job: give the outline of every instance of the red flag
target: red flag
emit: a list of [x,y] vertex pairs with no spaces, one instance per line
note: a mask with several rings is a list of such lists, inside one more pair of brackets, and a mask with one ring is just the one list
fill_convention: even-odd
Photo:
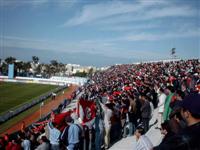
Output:
[[65,119],[66,117],[71,115],[72,111],[66,111],[68,112],[57,114],[55,114],[53,122],[57,125],[58,125],[57,128],[61,131],[63,131],[66,126]]
[[64,122],[65,121],[65,117],[68,116],[69,116],[71,115],[71,111],[68,111],[68,112],[57,114],[55,116],[53,122],[56,124],[60,124]]
[[38,125],[40,126],[36,126],[31,130],[35,133],[38,133],[42,131],[44,129],[45,125]]
[[78,102],[77,110],[77,114],[80,119],[80,120],[83,126],[84,125],[91,126],[94,122],[94,120],[96,116],[96,107],[94,102],[93,101],[89,101],[82,99],[81,98]]
[[129,86],[124,86],[124,90],[127,91],[131,90],[133,88]]
[[196,91],[199,92],[200,92],[200,85],[196,85],[195,88],[196,86]]
[[115,96],[121,95],[123,93],[119,91],[114,91],[113,94]]

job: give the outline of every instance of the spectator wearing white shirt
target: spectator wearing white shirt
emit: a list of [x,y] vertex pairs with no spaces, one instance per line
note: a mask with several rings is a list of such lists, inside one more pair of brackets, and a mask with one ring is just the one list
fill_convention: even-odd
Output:
[[48,125],[49,134],[49,138],[51,146],[51,150],[59,150],[60,149],[59,146],[59,139],[61,132],[56,128],[55,128],[53,123],[51,122],[49,122]]
[[49,150],[50,147],[49,142],[46,136],[42,136],[40,140],[39,141],[40,145],[34,150]]
[[153,145],[148,137],[145,135],[143,134],[145,133],[144,128],[140,127],[137,127],[135,134],[136,138],[136,146],[134,150],[151,150],[153,149]]
[[20,136],[21,140],[22,140],[21,145],[21,147],[25,150],[31,150],[31,144],[30,140],[27,139],[24,133],[23,132]]
[[166,98],[166,94],[164,93],[164,89],[162,88],[160,88],[158,92],[159,96],[158,97],[159,102],[158,103],[158,110],[157,121],[158,119],[157,127],[154,128],[159,129],[161,128],[161,123],[163,122],[163,118],[164,106]]
[[110,138],[111,122],[111,118],[113,114],[112,107],[111,109],[111,105],[110,103],[106,103],[105,105],[100,102],[100,104],[103,110],[104,114],[104,118],[105,134],[104,139],[105,145],[105,149],[108,149],[110,144]]

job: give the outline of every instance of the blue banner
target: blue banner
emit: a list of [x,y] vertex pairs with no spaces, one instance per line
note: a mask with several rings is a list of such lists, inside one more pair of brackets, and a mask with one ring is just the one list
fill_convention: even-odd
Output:
[[8,77],[9,79],[13,79],[14,77],[14,64],[9,64],[8,71]]

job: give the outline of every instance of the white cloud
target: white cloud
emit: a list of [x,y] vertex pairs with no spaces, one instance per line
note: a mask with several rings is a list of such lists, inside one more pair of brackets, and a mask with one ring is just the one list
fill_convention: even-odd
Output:
[[0,1],[0,6],[7,7],[14,7],[26,5],[38,6],[46,3],[50,1],[48,0],[0,0],[1,2]]
[[170,17],[189,17],[195,15],[195,11],[191,8],[188,6],[169,6],[171,7],[166,7],[161,9],[157,8],[159,9],[153,9],[149,11],[146,12],[142,18],[142,19],[146,20],[144,19],[153,19],[157,18]]
[[19,48],[37,50],[55,51],[60,52],[71,52],[69,53],[77,52],[81,52],[94,54],[99,55],[99,54],[108,56],[112,57],[129,58],[136,58],[142,55],[143,56],[155,56],[160,57],[160,54],[154,54],[154,52],[150,51],[149,51],[127,50],[122,48],[117,47],[115,43],[108,40],[85,40],[78,42],[71,43],[59,42],[61,43],[56,42],[52,42],[45,40],[37,40],[24,38],[20,37],[4,36],[5,37],[0,37],[0,46],[3,48],[8,47],[15,48]]
[[82,52],[95,53],[99,53],[103,54],[107,53],[107,49],[112,50],[113,44],[113,43],[108,41],[94,40],[88,40],[69,42],[64,42],[66,41],[60,42],[54,42],[47,40],[43,40],[41,39],[37,40],[28,38],[9,36],[0,36],[0,47],[4,48],[5,47],[23,48],[27,49],[46,50],[60,51],[65,52]]
[[38,49],[42,50],[40,49],[46,50],[48,49],[53,50],[51,49],[55,50],[53,45],[49,43],[45,40],[39,40],[24,38],[20,37],[8,36],[2,36],[0,37],[1,41],[1,47],[9,47],[26,48],[34,49]]
[[166,6],[158,8],[145,9],[140,11],[138,11],[135,13],[131,13],[117,16],[108,18],[101,19],[96,22],[102,25],[115,25],[121,23],[126,23],[133,22],[153,20],[166,18],[167,17],[186,17],[190,18],[195,16],[196,15],[196,10],[193,9],[188,6],[178,6],[166,5]]
[[[92,22],[100,19],[118,15],[136,12],[140,10],[142,10],[155,4],[155,3],[151,1],[147,2],[142,1],[129,3],[128,2],[116,1],[112,1],[105,3],[93,4],[85,5],[82,10],[81,12],[80,12],[74,17],[68,20],[64,25],[65,26],[72,26],[79,25]],[[156,2],[160,4],[163,2],[161,1],[160,2]]]
[[52,4],[56,7],[63,8],[70,8],[79,2],[79,0],[0,0],[0,6],[7,7],[12,7],[16,8],[14,7],[26,6],[30,6],[35,7],[42,6],[46,4]]
[[129,22],[133,21],[146,20],[169,17],[189,17],[194,16],[196,12],[190,6],[182,5],[176,5],[173,3],[168,2],[164,1],[139,1],[130,3],[119,1],[112,1],[107,3],[93,4],[85,5],[77,14],[66,22],[65,22],[63,26],[73,26],[85,24],[112,24],[114,25],[118,23]]
[[59,9],[63,11],[67,9],[71,8],[77,4],[82,2],[79,1],[81,0],[51,0],[50,2],[54,4],[56,5],[54,6],[58,6]]
[[156,28],[160,27],[161,24],[159,23],[143,23],[139,24],[135,24],[129,25],[131,24],[127,25],[126,24],[124,25],[123,23],[123,25],[107,26],[100,27],[100,30],[111,31],[131,31],[136,30],[149,29]]
[[[84,2],[70,10],[68,16],[75,13],[76,15],[69,19],[63,26],[79,26],[77,33],[77,28],[61,28],[54,30],[59,32],[55,36],[53,32],[49,31],[50,36],[47,38],[53,38],[48,40],[42,39],[37,40],[23,37],[4,36],[0,38],[0,47],[8,47],[30,49],[59,51],[64,52],[83,52],[95,54],[101,54],[109,56],[128,58],[136,57],[137,58],[144,56],[150,58],[156,57],[161,58],[163,55],[162,50],[158,53],[153,52],[153,46],[146,50],[140,50],[140,45],[144,49],[146,48],[137,41],[144,41],[157,42],[176,38],[181,40],[181,38],[200,37],[199,30],[196,29],[197,24],[195,20],[196,16],[196,7],[193,8],[185,3],[179,5],[175,5],[169,1],[145,0],[141,1],[97,1],[93,2],[91,1],[84,3]],[[64,9],[71,7],[75,4],[79,3],[79,0],[29,0],[5,0],[3,5],[8,6],[14,5],[27,6],[39,6],[48,3],[56,3],[56,7],[60,6]],[[71,38],[71,31],[69,33],[64,35],[69,30],[76,30]],[[56,41],[56,40],[64,38],[71,40],[68,41]],[[82,10],[76,10],[83,5]],[[63,14],[58,9],[59,15]],[[132,46],[139,49],[131,49]],[[85,26],[82,29],[82,25],[88,25],[87,27]],[[17,36],[17,32],[12,34]],[[187,22],[188,18],[191,22]],[[37,33],[39,37],[41,33]],[[137,47],[133,44],[137,43]],[[20,4],[16,3],[20,1]],[[82,30],[86,29],[86,31]]]
[[116,39],[116,41],[122,41],[120,40],[129,41],[156,41],[169,39],[180,38],[185,38],[196,37],[200,37],[200,32],[199,32],[200,30],[187,30],[189,31],[181,32],[172,32],[156,34],[148,33],[142,33],[130,34],[120,38]]
[[142,60],[141,56],[144,58],[150,58],[155,59],[153,58],[158,58],[162,59],[163,57],[163,53],[157,53],[152,50],[147,50],[133,49],[125,48],[118,46],[119,42],[118,44],[119,41],[116,41],[112,39],[108,39],[106,40],[85,40],[80,42],[80,44],[85,46],[85,48],[89,48],[91,50],[90,52],[94,54],[101,54],[112,57],[118,57],[126,59],[130,59],[133,58],[137,59],[141,58]]
[[23,49],[49,50],[67,52],[85,52],[95,54],[103,54],[109,56],[122,57],[126,58],[134,57],[132,56],[138,57],[142,54],[146,56],[156,56],[158,57],[163,55],[159,54],[156,54],[155,55],[153,51],[145,51],[143,52],[139,51],[129,50],[129,48],[124,48],[123,44],[126,44],[122,42],[128,42],[128,45],[129,44],[134,41],[157,41],[164,40],[168,39],[181,38],[200,37],[200,29],[195,30],[185,30],[185,32],[180,31],[172,32],[167,32],[158,34],[146,33],[145,32],[141,33],[130,33],[123,36],[113,37],[115,38],[99,39],[95,39],[69,42],[63,41],[57,42],[55,41],[53,42],[49,40],[43,39],[36,39],[38,40],[33,39],[20,37],[6,36],[1,36],[0,39],[0,45],[2,48],[7,47],[25,48]]

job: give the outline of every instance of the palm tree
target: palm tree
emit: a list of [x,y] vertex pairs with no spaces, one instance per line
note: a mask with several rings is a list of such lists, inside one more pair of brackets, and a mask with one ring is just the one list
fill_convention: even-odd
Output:
[[2,75],[8,75],[8,65],[4,62],[3,61],[1,68]]
[[28,76],[29,72],[30,72],[31,64],[30,62],[24,62],[23,65],[23,74],[26,76]]
[[54,76],[58,71],[59,67],[58,69],[58,64],[57,60],[52,60],[50,61],[51,65],[50,63],[51,72]]
[[36,69],[36,74],[41,74],[42,66],[42,64],[39,64]]
[[32,56],[32,60],[36,65],[39,61],[39,57],[35,56]]
[[15,62],[15,66],[17,73],[17,75],[20,75],[23,71],[23,62],[21,61],[17,62]]
[[25,73],[26,72],[30,72],[29,71],[31,67],[31,63],[29,62],[24,62],[24,66],[23,64],[24,68]]
[[63,63],[59,63],[58,66],[58,70],[60,74],[64,75],[65,73],[65,65]]
[[50,78],[48,77],[51,77],[52,73],[51,75],[51,68],[49,64],[45,64],[45,68],[44,73],[46,76],[46,77]]
[[9,57],[5,59],[6,64],[11,64],[15,63],[16,59],[15,57]]
[[94,69],[92,68],[90,68],[88,74],[89,78],[90,76],[91,78],[94,71]]
[[1,68],[3,76],[4,75],[8,75],[8,65],[10,64],[14,64],[16,60],[16,58],[9,56],[11,57],[7,57],[2,64]]
[[39,58],[36,56],[32,56],[32,61],[31,65],[33,77],[34,76],[36,75],[38,70],[40,69],[38,69],[39,63]]

